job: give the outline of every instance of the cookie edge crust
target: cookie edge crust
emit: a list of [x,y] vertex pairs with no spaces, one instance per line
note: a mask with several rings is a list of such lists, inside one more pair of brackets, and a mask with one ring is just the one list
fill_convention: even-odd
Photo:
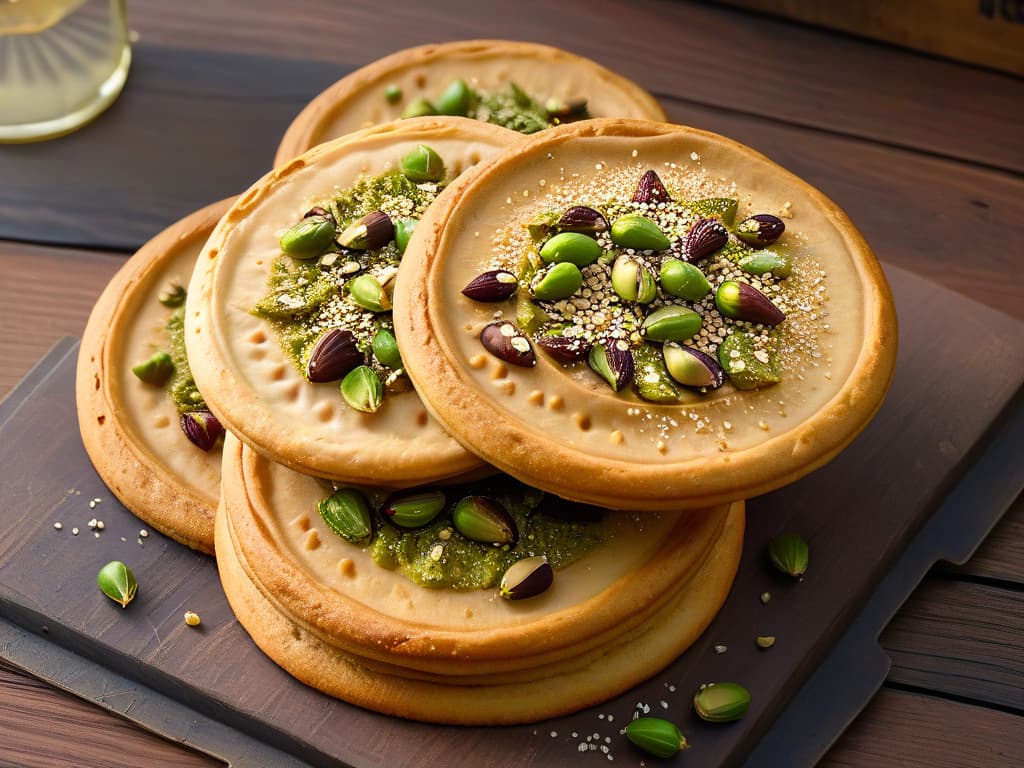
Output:
[[[221,514],[228,518],[230,539],[250,578],[264,596],[294,623],[350,655],[402,667],[404,678],[419,672],[458,676],[505,673],[573,656],[583,647],[593,647],[645,621],[664,606],[714,548],[729,515],[728,506],[688,514],[654,555],[660,565],[650,565],[614,582],[602,592],[577,605],[520,626],[462,631],[449,630],[383,615],[319,582],[288,554],[280,551],[264,525],[259,500],[258,456],[232,439],[225,446]],[[224,540],[217,547],[229,546]]]
[[[420,240],[395,293],[396,335],[431,340],[410,350],[405,359],[414,385],[430,381],[423,403],[454,436],[487,461],[524,482],[577,501],[632,510],[697,508],[760,495],[796,480],[833,459],[865,428],[881,405],[892,378],[897,350],[897,322],[888,283],[871,249],[843,211],[819,191],[758,152],[728,138],[691,127],[624,119],[598,119],[549,129],[477,167],[453,184],[446,198],[427,213],[417,233]],[[431,301],[431,293],[439,293],[440,274],[434,268],[446,237],[445,228],[456,210],[475,189],[494,183],[508,163],[537,156],[566,141],[604,136],[644,138],[671,135],[699,137],[769,165],[812,199],[841,234],[861,279],[864,293],[863,341],[850,376],[814,416],[798,426],[744,451],[650,467],[586,455],[558,444],[528,424],[493,418],[493,410],[465,369],[452,362],[459,357],[437,330],[442,326],[438,301]],[[613,496],[608,488],[628,489],[629,495]],[[473,424],[473,433],[458,429],[460,424]],[[555,465],[561,469],[554,478],[549,469]]]
[[[326,461],[317,442],[304,439],[300,430],[281,428],[281,418],[225,361],[229,360],[214,309],[219,300],[214,294],[220,262],[218,257],[234,230],[250,211],[290,178],[322,156],[361,147],[372,148],[407,139],[456,138],[470,131],[476,141],[493,139],[495,147],[508,146],[519,139],[519,135],[501,127],[461,118],[446,117],[413,119],[374,126],[315,147],[283,167],[268,172],[243,193],[221,219],[202,250],[190,283],[185,326],[186,347],[194,377],[210,408],[226,428],[259,453],[300,473],[353,483],[366,483],[368,479],[362,463],[353,461],[360,449],[353,444],[342,450],[337,443],[338,458]],[[462,448],[439,472],[436,457],[421,456],[414,461],[405,460],[402,466],[389,466],[386,473],[396,487],[433,483],[475,472],[486,465],[475,454]],[[402,397],[419,396],[414,392],[398,395]]]
[[744,525],[742,501],[732,508],[715,546],[676,598],[638,627],[606,646],[595,648],[568,664],[537,668],[532,679],[495,677],[492,683],[463,684],[411,678],[377,670],[316,635],[281,612],[250,579],[231,541],[227,514],[218,512],[216,536],[220,578],[229,603],[243,628],[266,655],[300,681],[323,692],[365,708],[390,715],[429,722],[468,725],[496,725],[532,722],[566,714],[609,700],[663,670],[698,639],[717,614],[730,591],[741,560]]
[[378,87],[382,81],[400,71],[419,66],[428,66],[436,60],[452,56],[473,57],[498,57],[510,54],[532,56],[539,60],[572,62],[596,73],[602,83],[626,93],[649,118],[655,120],[667,120],[663,109],[651,94],[636,83],[592,60],[553,46],[500,39],[476,39],[436,44],[430,44],[400,50],[356,70],[325,89],[304,108],[288,127],[275,154],[274,166],[281,166],[321,142],[324,126],[343,110],[354,95],[372,87]]
[[105,288],[91,312],[81,341],[76,369],[76,410],[83,444],[95,469],[110,490],[131,512],[156,530],[189,547],[211,555],[214,551],[214,520],[219,494],[204,497],[183,486],[174,474],[120,421],[121,406],[111,391],[114,376],[112,359],[114,352],[109,331],[127,311],[127,297],[147,285],[180,250],[206,238],[235,198],[229,198],[209,205],[174,223],[145,244],[121,267]]

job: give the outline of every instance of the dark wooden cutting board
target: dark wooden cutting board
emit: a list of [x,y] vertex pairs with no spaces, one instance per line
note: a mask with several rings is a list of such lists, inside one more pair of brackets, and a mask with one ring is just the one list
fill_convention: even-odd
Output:
[[[678,723],[694,746],[679,763],[690,767],[742,764],[920,529],[981,452],[1024,383],[1024,325],[899,269],[889,269],[901,322],[901,346],[895,381],[879,416],[840,458],[793,485],[750,502],[745,553],[733,591],[718,618],[695,646],[660,675],[613,701],[566,718],[521,727],[469,729],[418,724],[377,715],[328,698],[292,680],[259,652],[232,616],[219,587],[214,562],[154,533],[138,544],[139,522],[119,505],[92,470],[78,437],[73,399],[73,353],[47,357],[51,370],[35,370],[0,408],[0,616],[139,685],[316,765],[399,766],[430,765],[527,766],[607,764],[606,746],[617,764],[638,765],[643,758],[619,733],[640,703]],[[739,681],[751,690],[754,704],[745,720],[722,727],[703,723],[694,716],[689,701],[701,682]],[[779,576],[766,564],[766,541],[781,531],[796,531],[810,539],[811,563],[807,577],[798,584]],[[138,599],[125,611],[101,595],[95,585],[95,572],[110,559],[125,560],[141,582]],[[862,654],[848,654],[852,672],[877,687],[886,667],[869,636]],[[189,720],[153,722],[142,700],[129,714],[179,740],[190,737]],[[202,628],[190,630],[181,619],[187,609],[202,615]],[[756,635],[776,635],[776,645],[766,652],[754,646]],[[106,524],[98,539],[86,524],[95,516]],[[126,705],[107,696],[102,703],[123,713]],[[978,513],[994,520],[1002,510],[987,508]],[[1020,463],[1012,450],[994,459]],[[807,736],[829,743],[836,733]],[[773,596],[766,606],[758,597],[767,590]],[[1020,475],[1004,475],[1019,487]],[[822,711],[841,704],[823,701]],[[946,538],[960,536],[954,525]]]

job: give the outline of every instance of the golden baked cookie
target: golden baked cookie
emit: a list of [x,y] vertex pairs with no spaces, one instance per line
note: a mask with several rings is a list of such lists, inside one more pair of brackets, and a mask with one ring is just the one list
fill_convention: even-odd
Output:
[[[170,226],[146,244],[125,263],[101,295],[90,316],[80,347],[76,378],[77,413],[84,445],[98,473],[114,494],[131,511],[155,529],[188,546],[212,554],[214,518],[220,487],[221,443],[189,375],[182,342],[185,290],[200,251],[221,215],[229,209],[231,199],[210,205]],[[188,427],[200,445],[194,444],[184,431]]]
[[353,72],[326,89],[305,107],[288,129],[276,153],[275,165],[280,165],[320,143],[375,124],[394,120],[408,114],[468,114],[529,133],[552,123],[586,117],[626,117],[659,120],[667,119],[659,104],[647,91],[595,62],[554,47],[532,43],[498,40],[472,40],[421,46],[398,51]]
[[[701,634],[723,603],[738,567],[744,523],[742,502],[694,512],[608,513],[578,536],[597,536],[576,560],[554,571],[552,586],[538,595],[514,601],[500,598],[496,588],[458,590],[443,586],[423,587],[397,569],[382,567],[378,545],[350,542],[333,531],[316,509],[332,489],[324,483],[270,462],[230,438],[225,449],[223,500],[218,514],[216,540],[219,569],[226,595],[239,620],[263,651],[297,678],[332,695],[377,711],[425,721],[467,724],[500,724],[532,721],[564,714],[603,701],[646,679],[670,663]],[[443,518],[419,541],[417,529],[395,534],[395,523],[377,518],[373,526],[393,537],[390,551],[407,552],[409,540],[440,567],[459,555],[460,525]],[[512,556],[530,555],[536,546],[520,538]]]
[[458,180],[429,214],[406,256],[395,296],[395,326],[410,375],[430,410],[460,442],[492,464],[524,482],[570,499],[620,509],[697,508],[761,494],[795,480],[831,459],[862,430],[879,407],[890,382],[896,354],[896,317],[884,274],[867,244],[844,213],[818,191],[763,156],[729,139],[691,128],[632,120],[595,120],[558,127],[538,134]]
[[444,185],[470,167],[520,139],[518,133],[461,117],[411,119],[371,128],[322,145],[258,180],[228,211],[207,242],[190,284],[186,321],[186,345],[197,384],[226,428],[258,451],[301,472],[351,482],[409,486],[477,470],[483,464],[448,435],[426,412],[409,383],[390,326],[390,295],[404,244],[422,213]]

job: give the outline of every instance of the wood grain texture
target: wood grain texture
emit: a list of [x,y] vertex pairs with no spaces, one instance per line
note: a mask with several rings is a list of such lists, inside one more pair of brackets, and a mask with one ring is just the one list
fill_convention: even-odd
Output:
[[1024,84],[1012,77],[929,59],[916,54],[723,7],[666,0],[635,0],[627,4],[574,0],[552,3],[541,0],[489,4],[485,14],[472,0],[440,0],[428,4],[380,2],[376,0],[306,0],[290,3],[286,14],[270,0],[249,3],[241,15],[232,0],[211,0],[200,5],[180,7],[155,0],[132,0],[131,21],[147,44],[267,53],[280,57],[315,58],[356,68],[386,53],[413,45],[477,37],[509,37],[567,47],[632,78],[653,92],[796,124],[958,158],[1019,172],[1024,171],[1024,148],[1016,138],[1024,133],[1024,112],[1019,106]]
[[932,576],[919,587],[882,634],[881,643],[893,662],[888,681],[980,703],[997,705],[1024,715],[1024,592],[986,585],[948,580]]
[[225,764],[143,730],[136,725],[33,678],[0,660],[0,745],[0,768],[51,768],[69,765],[72,749],[75,768],[210,768]]
[[819,768],[876,768],[892,766],[903,768],[1019,768],[1024,762],[1024,740],[1021,717],[982,707],[888,689],[883,689],[819,764]]

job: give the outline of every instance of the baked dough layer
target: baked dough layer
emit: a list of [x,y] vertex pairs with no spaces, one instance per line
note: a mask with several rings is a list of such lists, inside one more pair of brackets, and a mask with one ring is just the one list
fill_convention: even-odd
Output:
[[220,488],[221,446],[204,452],[192,445],[179,428],[179,413],[165,389],[143,384],[130,369],[156,352],[169,347],[165,326],[173,311],[160,304],[157,296],[172,282],[186,287],[203,244],[232,201],[226,200],[213,204],[177,222],[146,243],[115,275],[92,310],[80,347],[76,376],[77,413],[84,446],[101,478],[124,505],[153,528],[190,547],[212,554],[214,517]]
[[[425,404],[456,438],[487,461],[524,482],[568,498],[614,508],[637,509],[697,508],[761,494],[793,481],[830,460],[862,430],[879,407],[892,377],[896,350],[896,320],[887,283],[869,247],[843,212],[822,194],[755,151],[723,137],[687,127],[630,120],[596,120],[554,128],[534,136],[455,183],[425,217],[423,234],[409,249],[395,295],[395,327],[413,383],[423,388]],[[567,207],[563,199],[597,175],[624,172],[637,179],[654,167],[671,188],[698,180],[705,197],[728,195],[741,198],[737,221],[752,213],[784,211],[794,216],[786,225],[796,231],[795,277],[803,263],[821,263],[827,274],[827,317],[814,340],[821,358],[797,357],[779,385],[741,392],[728,385],[680,405],[661,405],[615,394],[583,365],[569,372],[540,352],[536,368],[508,367],[482,349],[478,333],[496,317],[495,308],[463,298],[461,288],[495,263],[491,245],[499,229],[545,207]],[[515,322],[515,309],[507,302],[503,319]]]
[[424,142],[440,153],[451,177],[519,140],[519,135],[503,128],[461,118],[423,118],[380,126],[322,145],[256,182],[225,215],[205,245],[190,285],[186,319],[186,345],[197,385],[224,426],[256,449],[298,471],[345,481],[406,486],[429,482],[478,469],[483,463],[464,449],[427,415],[414,391],[389,395],[378,413],[364,414],[347,407],[339,394],[338,383],[310,384],[285,354],[270,323],[250,311],[266,293],[271,266],[279,253],[279,233],[303,217],[304,212],[335,189],[347,189],[358,179],[395,169],[403,155]]
[[[420,46],[399,51],[359,69],[333,84],[311,101],[289,126],[276,153],[274,166],[279,166],[318,144],[369,126],[398,119],[405,105],[417,97],[434,98],[454,79],[463,78],[474,88],[489,91],[504,89],[513,80],[529,94],[564,100],[586,97],[590,114],[596,117],[626,117],[665,121],[666,117],[658,102],[646,91],[627,79],[590,60],[551,46],[503,40],[470,40]],[[400,103],[392,105],[384,99],[384,89],[391,84],[399,85],[403,95]]]
[[[665,513],[651,516],[651,527],[634,536],[625,525],[623,535],[557,572],[555,585],[541,597],[513,603],[497,598],[495,590],[464,592],[423,588],[358,556],[361,550],[318,526],[310,500],[326,492],[320,483],[268,462],[231,438],[225,447],[224,492],[217,520],[216,543],[222,583],[239,620],[268,655],[301,680],[337,697],[386,713],[431,721],[471,724],[523,722],[570,712],[616,695],[666,666],[698,637],[724,601],[739,563],[743,526],[743,502],[699,513]],[[354,576],[346,575],[338,568],[339,555],[354,561]],[[316,555],[335,543],[340,547],[323,559]],[[280,501],[296,491],[294,501],[284,508]]]

